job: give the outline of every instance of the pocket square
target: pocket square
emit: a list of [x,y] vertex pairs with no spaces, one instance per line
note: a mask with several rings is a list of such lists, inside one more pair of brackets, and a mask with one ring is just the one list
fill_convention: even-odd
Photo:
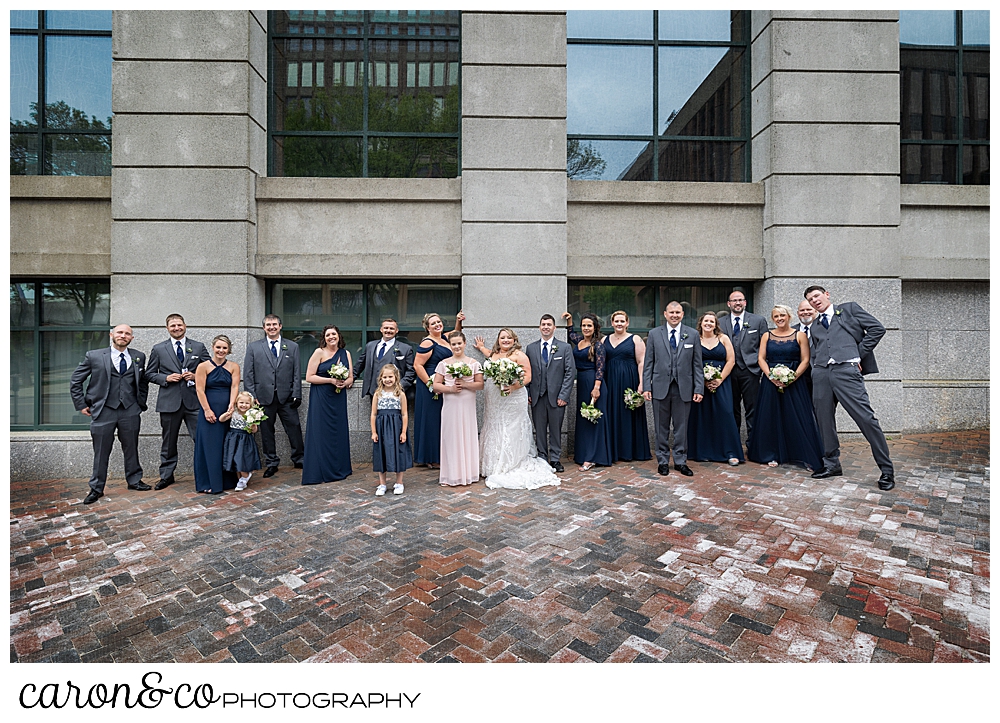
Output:
[[757,330],[753,329],[754,330],[748,330],[747,333],[750,334],[757,333]]
[[693,348],[693,344],[684,344],[684,347],[682,347],[686,349],[690,348]]

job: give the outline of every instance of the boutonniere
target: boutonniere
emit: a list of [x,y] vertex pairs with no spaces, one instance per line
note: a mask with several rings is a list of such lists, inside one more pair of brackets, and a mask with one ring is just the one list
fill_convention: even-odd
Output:
[[553,342],[550,350],[553,353],[555,353],[558,349],[557,343]]
[[683,332],[681,337],[682,339],[686,339],[688,338],[688,334]]
[[283,344],[282,346],[282,350],[286,350],[288,349],[287,345]]
[[840,309],[836,309],[835,311],[835,315],[838,316],[841,314],[841,310]]
[[186,351],[188,354],[193,353],[193,352],[192,348],[187,348]]

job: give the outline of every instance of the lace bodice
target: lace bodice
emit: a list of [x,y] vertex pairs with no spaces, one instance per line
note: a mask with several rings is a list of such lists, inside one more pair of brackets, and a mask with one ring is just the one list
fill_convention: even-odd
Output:
[[573,325],[567,327],[568,339],[573,346],[574,355],[576,363],[577,369],[588,369],[592,367],[596,369],[596,381],[603,381],[606,358],[606,350],[604,344],[600,341],[595,339],[592,343],[594,351],[594,361],[589,360],[589,349],[579,350],[578,343],[584,339],[583,335],[575,331]]
[[518,388],[505,397],[501,395],[500,388],[491,382],[485,385],[485,406],[483,426],[480,435],[480,466],[489,488],[534,489],[545,485],[560,484],[558,479],[547,462],[537,457],[526,388]]
[[401,409],[401,404],[400,399],[391,392],[386,392],[378,390],[377,409]]
[[249,425],[238,409],[233,411],[230,421],[230,429],[248,431]]

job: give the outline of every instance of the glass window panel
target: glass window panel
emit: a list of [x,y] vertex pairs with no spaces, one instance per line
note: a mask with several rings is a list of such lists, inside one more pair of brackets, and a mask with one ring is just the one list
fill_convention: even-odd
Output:
[[963,110],[964,138],[970,140],[986,140],[990,138],[989,131],[990,65],[989,52],[965,50],[963,54]]
[[454,329],[455,317],[460,307],[460,286],[454,283],[383,283],[368,284],[368,326],[377,330],[384,318],[390,317],[396,320],[400,327],[416,327],[421,328],[424,315],[428,313],[436,313],[441,315],[447,329]]
[[10,175],[38,175],[38,134],[17,134],[11,133],[10,138],[11,151],[10,162]]
[[387,178],[451,178],[457,176],[458,139],[414,138],[376,138],[369,138],[368,169],[369,176]]
[[11,130],[37,128],[38,72],[38,53],[37,36],[10,36],[10,112]]
[[363,288],[361,284],[275,284],[272,296],[272,312],[280,316],[284,326],[293,329],[307,329],[320,330],[324,325],[334,324],[341,328],[360,327],[363,323]]
[[691,135],[734,136],[743,134],[743,49],[678,47],[660,48],[658,105],[661,133],[669,135]]
[[918,183],[955,184],[957,180],[957,165],[956,161],[957,145],[903,144],[901,150],[901,183]]
[[312,75],[312,63],[306,62],[301,65],[301,85],[305,88],[311,88],[313,84]]
[[111,176],[111,136],[90,134],[47,134],[45,138],[46,153],[44,161],[45,165],[44,173],[48,175],[75,176]]
[[110,327],[110,284],[106,282],[47,282],[42,285],[41,325],[46,326],[101,326]]
[[10,28],[17,28],[34,29],[38,27],[38,12],[34,10],[10,10]]
[[964,145],[963,150],[963,183],[971,185],[989,185],[989,145]]
[[654,303],[655,286],[639,284],[631,285],[571,284],[568,287],[568,311],[574,314],[575,324],[579,324],[580,315],[584,313],[595,313],[601,320],[603,328],[610,329],[610,315],[616,311],[623,310],[629,315],[629,329],[634,332],[643,332],[657,325]]
[[292,62],[287,65],[287,77],[286,84],[288,88],[296,88],[299,86],[298,79],[298,63]]
[[111,37],[48,37],[46,41],[46,126],[50,128],[68,128],[84,130],[111,130]]
[[10,284],[10,326],[15,327],[35,327],[35,282],[15,282]]
[[318,87],[322,87],[325,85],[324,70],[324,62],[320,61],[315,64],[315,85]]
[[[667,304],[673,301],[679,301],[685,312],[683,323],[694,328],[699,316],[706,311],[714,311],[720,316],[728,314],[727,298],[735,290],[742,291],[748,300],[748,307],[752,312],[752,283],[744,284],[735,283],[731,285],[719,286],[705,286],[665,285],[659,286],[659,307],[657,315],[657,325],[665,323],[663,312]],[[797,300],[792,304],[794,309],[798,304]]]
[[652,11],[567,11],[567,38],[622,39],[652,39],[653,15]]
[[574,180],[622,180],[634,166],[644,164],[648,167],[651,154],[651,141],[600,141],[567,139],[567,177]]
[[283,137],[277,136],[273,138],[272,151],[276,176],[295,177],[361,177],[363,173],[362,147],[360,138],[322,137]]
[[957,139],[957,119],[958,115],[956,79],[958,56],[956,51],[900,50],[900,94],[901,124],[900,133],[902,139],[941,140]]
[[[34,331],[21,331],[10,333],[10,425],[35,425],[34,411],[35,389],[35,369],[36,361],[34,343]],[[68,397],[68,386],[65,392]]]
[[650,134],[653,130],[652,109],[652,48],[646,47],[571,45],[567,47],[567,131],[572,134],[588,133],[614,135]]
[[739,40],[739,38],[731,38],[731,11],[725,10],[685,11],[666,11],[661,10],[658,14],[658,31],[660,40],[697,41],[722,41]]
[[923,10],[911,11],[900,10],[899,15],[899,21],[900,43],[916,45],[954,45],[956,41],[955,12],[951,11]]
[[89,426],[90,418],[75,411],[69,392],[70,377],[87,352],[111,344],[108,331],[47,331],[41,333],[41,424]]
[[727,182],[743,182],[745,178],[745,142],[706,141],[659,141],[659,158],[658,179],[662,181]]
[[46,11],[46,27],[50,29],[64,29],[112,31],[112,11]]
[[989,10],[975,11],[971,11],[967,10],[963,12],[963,45],[984,45],[988,46],[990,44],[989,33]]

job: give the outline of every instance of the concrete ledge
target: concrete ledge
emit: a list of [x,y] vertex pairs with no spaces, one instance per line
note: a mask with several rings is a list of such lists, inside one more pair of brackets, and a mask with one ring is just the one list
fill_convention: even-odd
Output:
[[85,199],[111,200],[111,176],[15,176],[11,175],[10,180],[10,198]]
[[636,281],[650,280],[662,283],[668,278],[701,279],[723,281],[730,279],[736,281],[748,279],[759,280],[764,279],[764,260],[760,258],[687,255],[660,255],[654,256],[610,252],[606,254],[595,253],[570,255],[567,260],[567,275],[571,278],[586,278],[592,275],[595,268],[627,270],[627,278]]
[[972,259],[945,259],[941,258],[923,259],[902,257],[900,261],[900,275],[903,280],[937,280],[941,279],[962,280],[990,280],[990,263],[988,258]]
[[990,388],[990,380],[908,380],[904,379],[902,382],[904,389],[915,389],[919,388],[936,389],[942,389],[953,388],[957,389],[974,388]]
[[668,204],[703,205],[765,205],[764,183],[711,183],[689,182],[633,182],[611,181],[569,181],[567,183],[568,203]]
[[111,253],[90,253],[86,254],[74,253],[50,253],[10,252],[10,275],[61,277],[65,276],[74,277],[106,277],[111,275]]
[[971,206],[990,207],[990,185],[961,185],[913,184],[900,184],[900,205],[905,206]]
[[318,201],[323,200],[346,201],[437,201],[452,202],[461,200],[461,178],[447,179],[340,178],[283,178],[257,177],[256,200],[261,201]]

